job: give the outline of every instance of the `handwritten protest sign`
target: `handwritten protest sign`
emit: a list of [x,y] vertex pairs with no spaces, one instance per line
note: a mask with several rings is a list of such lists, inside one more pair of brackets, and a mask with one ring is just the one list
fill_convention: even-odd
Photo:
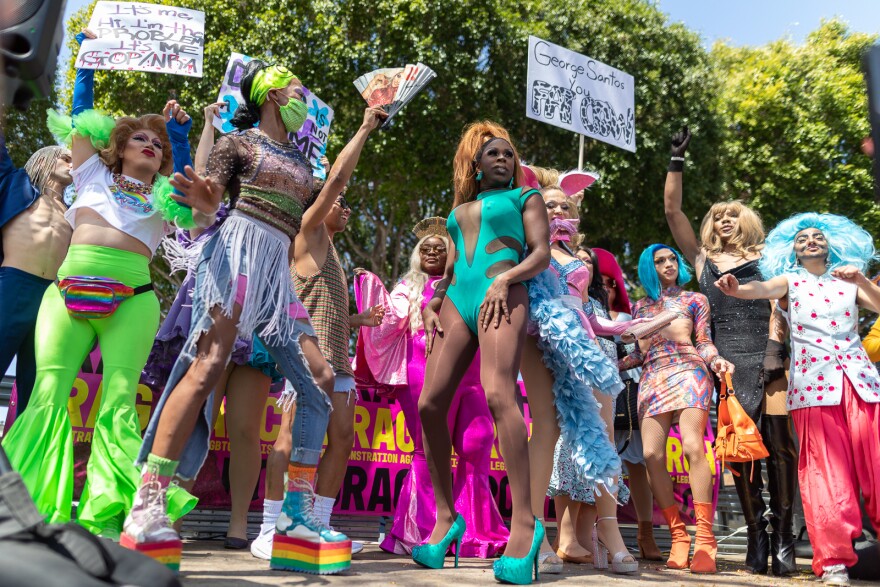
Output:
[[89,22],[89,28],[98,35],[96,39],[87,39],[83,42],[76,60],[76,68],[132,71],[131,70],[173,74],[197,77],[203,76],[203,58],[205,17],[204,12],[184,8],[136,2],[101,1],[96,4]]
[[[290,139],[311,162],[314,177],[325,180],[327,171],[320,160],[326,153],[326,147],[334,110],[304,86],[304,93],[308,109],[307,118],[302,128],[296,133],[290,135]],[[231,120],[236,110],[243,100],[240,88],[244,67],[252,58],[242,54],[232,52],[217,100],[226,104],[219,116],[215,117],[213,123],[218,130],[225,133],[234,130]]]
[[526,113],[528,117],[591,137],[632,152],[636,151],[635,137],[634,98],[634,79],[631,75],[591,58],[574,52],[530,35],[528,60]]

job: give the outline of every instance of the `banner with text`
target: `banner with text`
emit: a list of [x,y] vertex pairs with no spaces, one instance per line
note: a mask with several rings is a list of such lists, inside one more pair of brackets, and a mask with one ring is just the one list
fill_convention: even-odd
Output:
[[574,52],[530,35],[529,44],[527,82],[526,113],[528,117],[594,138],[632,152],[636,152],[634,109],[634,79],[631,75],[591,58]]
[[203,62],[205,13],[197,10],[148,3],[99,1],[95,6],[88,26],[97,35],[97,39],[87,39],[82,42],[76,61],[76,68],[132,71],[133,70],[199,77],[203,76]]
[[[314,176],[325,180],[327,171],[319,159],[324,156],[334,112],[329,106],[304,86],[304,93],[308,110],[307,118],[301,129],[295,133],[291,133],[290,138],[310,161]],[[234,130],[231,120],[237,108],[243,101],[240,87],[244,66],[253,58],[233,51],[229,60],[217,101],[226,104],[213,121],[215,128],[225,133]]]
[[[355,408],[353,448],[334,512],[340,514],[393,516],[402,484],[412,459],[413,441],[405,425],[403,413],[395,400],[380,396],[376,389],[361,387],[357,389],[358,402]],[[77,500],[84,483],[94,425],[102,394],[102,364],[99,350],[95,349],[86,359],[74,383],[68,405],[73,434],[75,477],[74,495]],[[199,499],[199,509],[230,509],[230,446],[224,407],[213,426],[208,457],[198,476],[193,492]],[[693,521],[693,503],[689,482],[689,466],[683,454],[681,438],[675,425],[667,441],[667,468],[673,480],[676,498],[687,524]],[[505,519],[510,517],[512,507],[506,468],[500,453],[496,434],[490,458],[489,483],[500,512]],[[259,428],[263,466],[280,429],[282,413],[276,402],[279,394],[269,394]],[[145,428],[163,390],[154,389],[142,382],[138,386],[135,400],[140,426]],[[711,449],[714,437],[707,427],[705,442],[714,484],[713,503],[717,503],[720,466]],[[263,498],[263,473],[252,497],[251,510],[261,511]],[[528,401],[520,382],[522,407],[529,434],[532,426]],[[621,521],[636,521],[631,503],[620,509]],[[548,499],[545,512],[548,519],[556,518],[552,500]],[[12,425],[15,417],[15,391],[6,429]],[[655,508],[655,523],[662,523],[662,514]],[[453,471],[459,460],[453,455]]]

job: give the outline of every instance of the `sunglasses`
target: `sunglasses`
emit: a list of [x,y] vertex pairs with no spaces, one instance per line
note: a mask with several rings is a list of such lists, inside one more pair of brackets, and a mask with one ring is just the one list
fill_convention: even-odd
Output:
[[339,197],[336,201],[336,205],[337,205],[344,210],[351,210],[351,206],[348,204],[347,200],[343,197]]
[[446,254],[447,250],[445,246],[441,245],[431,246],[421,246],[419,250],[420,254],[425,255],[433,253],[439,255]]

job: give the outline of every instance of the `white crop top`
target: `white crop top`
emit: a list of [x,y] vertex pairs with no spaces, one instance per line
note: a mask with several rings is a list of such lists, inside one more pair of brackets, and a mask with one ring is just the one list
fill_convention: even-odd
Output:
[[[166,222],[154,207],[152,193],[147,197],[135,193],[123,191],[115,185],[110,169],[99,158],[97,153],[71,172],[78,196],[64,216],[75,230],[77,223],[76,218],[78,208],[90,208],[102,216],[110,225],[142,242],[154,253],[163,237],[173,231],[173,226]],[[131,181],[136,181],[126,176]]]

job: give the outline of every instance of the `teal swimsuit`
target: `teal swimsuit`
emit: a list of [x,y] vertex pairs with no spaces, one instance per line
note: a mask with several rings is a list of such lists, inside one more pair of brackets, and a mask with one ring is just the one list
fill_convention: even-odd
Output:
[[447,219],[447,229],[456,249],[454,276],[447,290],[447,296],[472,332],[477,335],[478,314],[486,292],[496,276],[519,264],[523,258],[525,241],[522,213],[526,200],[533,195],[539,194],[538,190],[518,188],[489,190],[478,194],[476,201],[461,205],[454,209]]

